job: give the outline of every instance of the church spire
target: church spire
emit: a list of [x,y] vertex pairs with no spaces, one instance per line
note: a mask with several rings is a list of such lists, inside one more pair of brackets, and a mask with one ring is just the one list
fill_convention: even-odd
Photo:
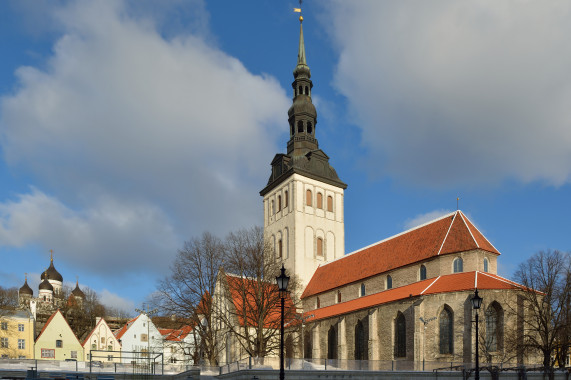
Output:
[[298,61],[298,66],[301,65],[306,65],[305,49],[303,33],[303,28],[302,21],[303,23],[303,18],[300,14],[300,38],[299,42]]

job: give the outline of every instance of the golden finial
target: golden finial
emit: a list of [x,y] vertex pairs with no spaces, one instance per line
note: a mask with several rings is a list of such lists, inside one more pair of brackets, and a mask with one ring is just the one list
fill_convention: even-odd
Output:
[[299,8],[294,8],[294,12],[299,13],[300,13],[299,20],[301,24],[303,20],[303,18],[301,13],[302,13],[301,5],[302,7],[302,0],[299,0],[299,4],[300,4]]
[[27,271],[25,274],[25,281],[27,281]]
[[53,262],[53,251],[51,248],[49,252],[50,252],[50,261]]
[[459,210],[459,199],[461,198],[457,197],[457,210]]

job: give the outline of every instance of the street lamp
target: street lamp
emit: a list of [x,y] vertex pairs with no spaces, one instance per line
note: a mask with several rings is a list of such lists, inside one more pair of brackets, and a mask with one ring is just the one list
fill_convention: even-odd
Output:
[[276,276],[276,280],[278,288],[280,292],[281,302],[281,326],[280,349],[280,380],[284,380],[285,376],[284,369],[284,319],[285,297],[290,277],[285,275],[285,268],[282,262],[281,272],[280,276]]
[[475,374],[475,380],[480,380],[479,371],[479,343],[478,345],[479,339],[478,331],[479,319],[478,310],[480,309],[483,298],[478,296],[478,291],[479,290],[475,289],[475,293],[471,300],[473,308],[476,312],[476,316],[475,320],[476,326],[476,339],[475,346],[476,344],[475,359],[476,363]]

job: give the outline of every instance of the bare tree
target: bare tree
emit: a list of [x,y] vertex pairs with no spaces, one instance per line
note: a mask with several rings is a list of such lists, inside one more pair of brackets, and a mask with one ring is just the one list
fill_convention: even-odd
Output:
[[525,313],[519,316],[523,324],[522,335],[519,340],[523,352],[530,354],[541,353],[543,366],[547,371],[553,368],[558,352],[564,352],[568,350],[569,340],[569,309],[571,286],[571,263],[570,252],[552,251],[541,251],[535,254],[525,262],[520,264],[514,279],[526,287],[522,294],[523,308],[518,308],[518,313]]
[[100,302],[98,294],[93,290],[86,287],[83,291],[85,297],[80,299],[73,296],[69,287],[64,285],[61,292],[56,296],[62,300],[60,309],[68,321],[71,328],[80,341],[83,336],[90,332],[95,326],[97,317],[104,317],[106,314],[106,309]]
[[19,304],[18,295],[18,289],[14,287],[10,288],[7,288],[0,286],[0,314],[2,310],[11,309],[17,308]]
[[[226,297],[225,304],[227,308],[219,313],[223,323],[249,356],[264,357],[271,353],[276,353],[279,348],[280,320],[281,320],[280,294],[274,278],[280,274],[281,264],[276,258],[270,243],[264,239],[263,230],[260,226],[230,234],[226,240],[227,271],[233,275],[225,275]],[[285,321],[293,321],[296,313],[296,309],[292,298],[288,296],[286,302]],[[297,294],[298,280],[291,278],[289,288],[291,294]]]
[[217,273],[224,262],[224,251],[222,242],[216,237],[209,233],[204,233],[201,238],[195,238],[185,243],[183,249],[179,250],[175,261],[171,267],[171,274],[159,282],[157,291],[153,296],[153,304],[161,308],[166,315],[175,315],[189,322],[193,327],[193,334],[200,347],[200,356],[206,360],[211,365],[216,365],[219,352],[222,348],[218,341],[220,325],[214,318],[212,311],[212,300],[211,296],[215,290]]

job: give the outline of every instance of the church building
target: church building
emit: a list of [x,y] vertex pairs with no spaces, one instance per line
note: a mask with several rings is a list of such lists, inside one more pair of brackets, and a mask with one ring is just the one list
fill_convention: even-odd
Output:
[[463,212],[459,210],[351,253],[345,254],[344,237],[344,192],[347,187],[329,162],[329,156],[319,148],[317,136],[317,111],[312,102],[313,83],[305,52],[303,28],[301,23],[297,64],[293,72],[293,102],[288,112],[289,132],[286,154],[278,153],[271,162],[271,176],[260,194],[263,198],[264,234],[273,246],[276,261],[282,262],[290,275],[296,275],[303,285],[301,297],[305,319],[302,344],[295,356],[311,359],[354,360],[367,360],[371,363],[391,362],[394,369],[421,369],[422,363],[473,362],[475,344],[474,317],[471,301],[477,288],[483,300],[480,316],[481,361],[525,363],[523,353],[510,350],[519,337],[517,330],[522,326],[523,306],[518,296],[523,286],[497,275],[499,252]]

